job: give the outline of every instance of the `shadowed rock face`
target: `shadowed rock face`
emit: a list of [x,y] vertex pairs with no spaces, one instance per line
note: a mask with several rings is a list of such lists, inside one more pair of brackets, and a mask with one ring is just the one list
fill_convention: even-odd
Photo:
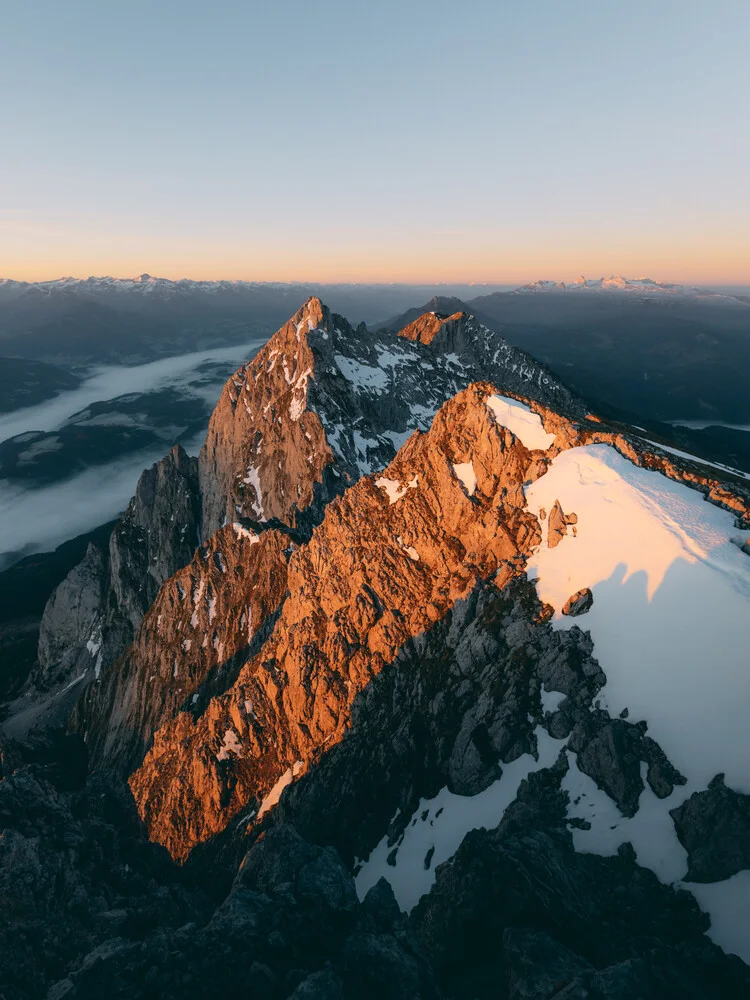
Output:
[[49,598],[41,621],[38,652],[38,669],[32,680],[40,687],[49,685],[60,679],[66,680],[71,671],[71,660],[75,661],[91,636],[101,611],[106,569],[105,556],[99,548],[90,543],[82,562],[71,571]]
[[651,872],[638,867],[627,844],[615,858],[574,852],[569,834],[555,827],[554,818],[538,808],[542,790],[526,782],[496,830],[475,830],[467,836],[450,865],[438,868],[436,886],[412,914],[411,924],[447,995],[460,998],[500,996],[522,1000],[529,998],[606,998],[635,997],[651,1000],[683,996],[740,998],[750,981],[746,965],[723,955],[703,934],[708,923],[690,895],[661,885]]
[[[88,732],[92,720],[110,709],[109,693],[98,681],[105,679],[111,666],[133,639],[143,617],[155,598],[161,585],[190,560],[195,548],[199,522],[199,501],[197,487],[197,463],[177,444],[166,457],[142,474],[135,495],[110,536],[108,554],[101,583],[101,599],[92,628],[81,636],[77,654],[72,649],[67,655],[84,676],[82,687],[89,685],[74,714],[75,725],[80,731]],[[74,568],[68,579],[79,571]],[[66,580],[60,587],[69,586]]]
[[[195,548],[199,522],[197,464],[178,444],[160,461],[140,475],[136,493],[110,535],[108,547],[90,546],[81,562],[71,570],[50,596],[42,618],[37,663],[31,672],[23,695],[14,706],[6,731],[18,737],[38,725],[64,725],[75,704],[76,695],[101,678],[133,638],[142,618],[154,599],[161,585],[190,560]],[[75,710],[78,728],[86,729],[89,715],[101,712],[95,684]]]
[[240,661],[262,642],[286,592],[288,536],[274,530],[258,535],[236,522],[217,531],[205,545],[197,549],[191,562],[173,576],[161,589],[142,622],[133,643],[97,686],[97,703],[107,710],[87,717],[86,740],[98,768],[116,769],[121,773],[139,764],[155,729],[182,708],[197,712],[210,696],[212,684],[222,690],[235,678]]
[[357,900],[352,877],[334,850],[306,843],[288,826],[273,831],[249,850],[223,890],[216,892],[212,883],[200,888],[181,879],[164,850],[145,841],[130,798],[99,777],[82,789],[62,792],[10,747],[0,750],[0,891],[4,903],[0,910],[0,985],[7,1000],[42,1000],[46,997],[93,1000],[110,995],[142,1000],[156,996],[174,1000],[244,992],[248,996],[282,1000],[297,990],[304,997],[314,987],[326,987],[323,996],[367,997],[398,996],[438,1000],[433,975],[385,883],[373,890],[362,904]]

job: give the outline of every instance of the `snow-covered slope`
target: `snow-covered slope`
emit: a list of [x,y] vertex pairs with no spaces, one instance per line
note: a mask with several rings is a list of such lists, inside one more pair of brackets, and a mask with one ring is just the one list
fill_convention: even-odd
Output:
[[[358,869],[357,884],[361,896],[382,876],[390,882],[402,907],[409,910],[434,886],[436,866],[452,857],[470,829],[496,827],[526,777],[552,765],[560,753],[567,760],[560,788],[568,794],[568,821],[577,851],[614,857],[622,843],[631,842],[641,865],[652,870],[663,883],[688,888],[712,918],[711,936],[723,947],[750,962],[750,858],[735,854],[723,871],[702,871],[688,852],[684,813],[688,800],[706,802],[712,793],[740,797],[750,795],[750,729],[747,724],[750,684],[747,625],[750,606],[750,531],[739,531],[733,514],[705,501],[702,494],[652,469],[637,466],[607,443],[573,447],[552,458],[548,470],[525,489],[528,511],[539,518],[542,538],[526,565],[555,630],[587,629],[593,641],[593,652],[607,678],[591,710],[647,731],[674,768],[673,783],[661,788],[651,770],[654,758],[635,769],[635,790],[625,794],[622,774],[610,786],[611,795],[578,766],[579,751],[590,754],[585,769],[591,771],[591,747],[553,721],[568,694],[543,687],[540,692],[546,726],[535,729],[536,753],[521,755],[503,766],[503,776],[475,796],[460,796],[445,787],[435,796],[422,798],[412,816],[392,821],[404,832],[398,840],[386,834]],[[516,401],[495,397],[487,401],[498,420],[529,447],[548,448],[552,443],[537,415]],[[571,597],[588,589],[594,601],[584,618],[562,613]],[[722,835],[727,841],[739,834],[725,824]],[[615,745],[603,754],[615,760],[622,750]],[[712,823],[726,822],[718,809]]]
[[[591,588],[595,601],[585,620],[608,680],[600,699],[613,717],[626,710],[631,721],[647,721],[650,733],[688,782],[662,801],[646,786],[635,818],[624,820],[610,799],[576,768],[574,754],[564,786],[571,794],[570,814],[591,823],[590,829],[573,832],[579,849],[612,854],[623,840],[632,841],[640,861],[670,883],[685,877],[688,855],[678,841],[669,813],[723,772],[727,786],[750,795],[750,729],[746,721],[750,695],[750,658],[747,641],[747,623],[750,610],[750,559],[740,548],[750,540],[750,532],[739,533],[730,514],[705,503],[699,494],[652,471],[637,468],[610,447],[598,445],[567,451],[554,460],[548,473],[526,490],[529,510],[550,509],[558,499],[564,510],[577,513],[577,535],[568,534],[552,549],[545,539],[528,566],[542,600],[554,607],[556,628],[571,628],[577,620],[560,614],[566,599],[583,588]],[[736,905],[733,881],[698,897],[722,926]],[[728,943],[750,961],[750,932],[740,942],[735,930]],[[750,872],[740,877],[748,892],[744,904],[745,927],[750,927]]]

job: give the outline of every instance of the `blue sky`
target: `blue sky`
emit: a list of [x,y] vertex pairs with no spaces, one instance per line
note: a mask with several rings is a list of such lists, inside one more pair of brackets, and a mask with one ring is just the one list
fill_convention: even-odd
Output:
[[133,273],[256,278],[507,281],[620,272],[669,279],[750,282],[750,8],[746,0],[636,0],[630,3],[541,0],[363,2],[358,0],[248,2],[3,0],[0,44],[2,155],[0,159],[0,275],[50,278],[63,273]]

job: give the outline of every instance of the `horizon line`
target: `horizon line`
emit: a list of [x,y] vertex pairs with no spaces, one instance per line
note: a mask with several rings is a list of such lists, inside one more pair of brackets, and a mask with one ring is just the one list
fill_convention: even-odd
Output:
[[434,287],[447,286],[520,288],[527,285],[549,281],[564,285],[574,285],[580,283],[581,279],[598,281],[622,278],[628,281],[639,281],[648,280],[662,286],[707,287],[711,288],[724,287],[750,287],[750,276],[746,282],[729,279],[718,280],[703,279],[684,281],[673,279],[653,279],[646,275],[628,276],[621,274],[602,274],[594,278],[586,278],[583,274],[574,279],[544,278],[531,278],[521,282],[506,279],[488,280],[445,279],[427,280],[367,279],[267,278],[192,277],[184,274],[179,277],[169,277],[165,275],[154,275],[145,271],[139,274],[59,274],[54,277],[41,278],[0,276],[0,284],[13,282],[20,284],[38,285],[69,281],[81,282],[90,280],[139,281],[144,279],[176,283],[185,281],[212,284],[223,282],[230,284],[277,285],[297,286],[314,285],[328,286],[419,287]]

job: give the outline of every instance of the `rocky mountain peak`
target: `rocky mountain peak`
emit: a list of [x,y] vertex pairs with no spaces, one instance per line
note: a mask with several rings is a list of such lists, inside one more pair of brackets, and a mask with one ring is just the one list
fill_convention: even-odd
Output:
[[252,361],[240,368],[226,384],[210,420],[206,442],[200,453],[199,472],[203,505],[203,537],[208,537],[224,523],[242,517],[261,524],[275,518],[286,524],[295,525],[299,513],[313,502],[315,484],[322,481],[322,471],[332,458],[319,417],[307,407],[308,382],[314,377],[316,364],[309,342],[310,332],[319,329],[324,334],[331,324],[330,314],[318,298],[313,297],[272,337]]
[[554,399],[565,412],[585,413],[585,407],[554,377],[528,356],[488,331],[464,311],[446,315],[428,312],[400,332],[356,330],[342,317],[334,315],[314,296],[275,334],[253,360],[239,369],[226,384],[213,415],[199,464],[203,512],[203,537],[240,515],[260,524],[277,519],[288,526],[316,523],[327,500],[364,473],[383,467],[415,428],[425,429],[444,401],[476,379],[487,378],[548,403]]
[[464,323],[469,319],[468,314],[463,311],[456,312],[451,315],[435,311],[428,311],[399,331],[399,336],[409,340],[425,344],[431,344],[437,335],[450,325],[455,326]]
[[[213,698],[197,720],[182,711],[158,730],[142,767],[131,778],[131,788],[153,837],[182,859],[196,844],[222,829],[241,808],[260,810],[275,783],[306,768],[315,755],[339,741],[349,723],[353,698],[395,657],[404,644],[442,620],[456,601],[466,598],[480,579],[508,580],[540,534],[536,517],[523,513],[523,483],[545,471],[545,460],[499,424],[488,401],[495,391],[491,385],[472,385],[442,407],[427,433],[415,433],[380,476],[365,476],[327,507],[309,542],[291,553],[287,579],[288,593],[272,633],[259,655],[249,659],[226,694]],[[473,467],[476,476],[469,482],[465,467]]]

